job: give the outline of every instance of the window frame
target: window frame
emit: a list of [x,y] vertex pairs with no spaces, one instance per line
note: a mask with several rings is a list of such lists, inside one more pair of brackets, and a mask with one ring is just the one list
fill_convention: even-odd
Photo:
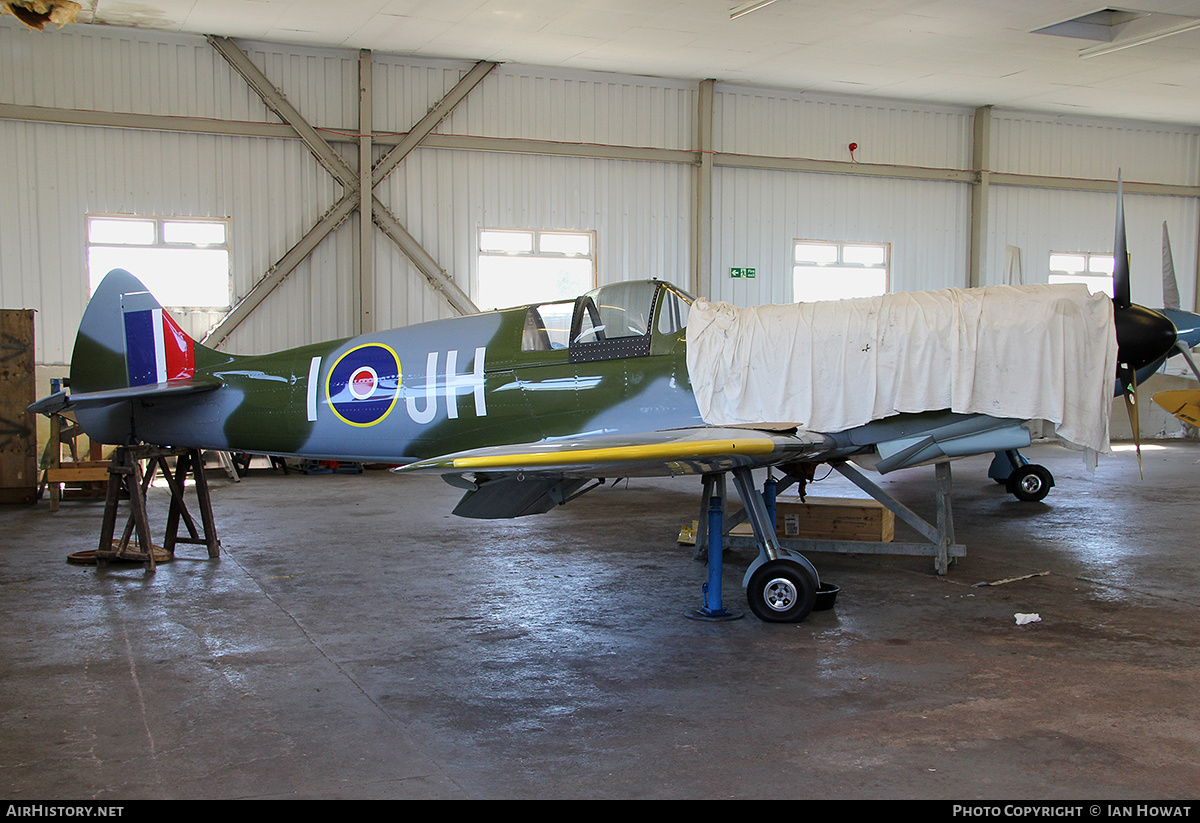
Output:
[[[832,270],[840,270],[851,269],[864,271],[881,270],[883,275],[883,290],[880,294],[890,293],[892,289],[892,244],[888,242],[856,240],[834,240],[794,238],[791,245],[791,303],[800,302],[799,274],[801,269],[807,270],[826,268]],[[836,259],[826,263],[798,260],[799,248],[806,245],[830,247],[836,251]],[[879,264],[865,264],[846,260],[846,249],[862,247],[880,250],[883,254],[883,262]],[[826,300],[852,299],[865,295],[855,294],[840,297],[822,298]]]
[[[128,249],[169,251],[208,250],[223,251],[225,255],[225,278],[224,291],[226,296],[224,305],[197,302],[181,304],[163,302],[165,307],[183,311],[227,311],[233,304],[233,255],[230,241],[231,231],[231,218],[193,215],[154,215],[99,213],[87,212],[85,216],[84,226],[85,246],[85,268],[87,275],[89,297],[107,271],[92,273],[92,249]],[[93,221],[153,224],[155,238],[150,243],[128,242],[94,241],[92,237]],[[216,243],[203,243],[170,241],[166,239],[169,225],[182,223],[219,224],[223,227],[223,241]]]
[[[1114,291],[1115,254],[1111,252],[1098,251],[1092,252],[1050,250],[1047,259],[1048,272],[1047,279],[1048,284],[1065,284],[1080,283],[1086,286],[1091,294],[1105,294],[1112,298]],[[1056,257],[1083,257],[1085,267],[1079,271],[1052,268],[1052,263]],[[1110,263],[1107,270],[1097,271],[1093,268],[1092,261],[1096,259],[1105,260]]]
[[[511,306],[539,304],[573,300],[581,294],[592,291],[597,287],[598,273],[597,231],[588,229],[494,227],[480,226],[477,231],[476,260],[476,285],[474,297],[478,306],[484,310],[502,307],[486,305],[483,271],[485,259],[572,260],[590,260],[590,284],[572,294],[542,294],[531,300],[507,304]],[[485,239],[488,234],[528,234],[530,238],[530,250],[506,250],[485,247]],[[543,238],[564,237],[586,237],[589,250],[585,253],[542,250]]]

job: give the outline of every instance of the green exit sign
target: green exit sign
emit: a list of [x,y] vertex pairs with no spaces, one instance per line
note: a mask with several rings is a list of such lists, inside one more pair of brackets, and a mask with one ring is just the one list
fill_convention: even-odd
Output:
[[731,267],[730,272],[730,276],[733,278],[756,278],[756,268],[750,267]]

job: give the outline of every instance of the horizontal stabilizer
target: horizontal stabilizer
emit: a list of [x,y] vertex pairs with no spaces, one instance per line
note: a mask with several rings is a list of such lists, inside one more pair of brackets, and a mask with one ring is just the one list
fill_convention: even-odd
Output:
[[223,385],[220,381],[210,379],[206,380],[184,379],[159,383],[81,393],[73,395],[64,390],[42,399],[27,407],[27,412],[44,414],[57,413],[83,408],[93,408],[127,400],[146,400],[211,391]]

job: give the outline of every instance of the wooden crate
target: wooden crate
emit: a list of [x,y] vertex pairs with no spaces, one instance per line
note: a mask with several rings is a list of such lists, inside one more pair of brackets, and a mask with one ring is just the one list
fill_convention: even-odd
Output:
[[32,310],[7,310],[0,310],[0,503],[32,503],[36,498],[38,480],[36,442],[36,419],[24,409],[35,400],[34,353],[34,314]]
[[777,537],[782,538],[873,541],[890,543],[894,538],[894,513],[876,501],[863,499],[809,497],[802,503],[798,497],[781,495],[776,504]]

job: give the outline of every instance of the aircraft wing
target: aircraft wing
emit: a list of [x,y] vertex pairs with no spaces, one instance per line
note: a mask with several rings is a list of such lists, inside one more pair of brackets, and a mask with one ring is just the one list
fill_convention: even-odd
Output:
[[631,435],[584,434],[558,439],[469,450],[418,461],[396,469],[398,473],[436,473],[444,475],[518,473],[531,474],[544,473],[562,476],[590,478],[602,476],[619,477],[691,474],[725,471],[742,466],[768,466],[797,460],[818,458],[833,449],[833,441],[823,434],[798,430],[771,430],[747,427],[693,427]]
[[583,434],[566,438],[468,450],[422,460],[392,470],[398,473],[438,473],[449,483],[467,491],[453,512],[458,516],[487,519],[508,518],[544,512],[585,492],[587,482],[604,478],[695,474],[818,458],[835,450],[831,437],[782,425],[777,428],[695,427],[630,435]]

